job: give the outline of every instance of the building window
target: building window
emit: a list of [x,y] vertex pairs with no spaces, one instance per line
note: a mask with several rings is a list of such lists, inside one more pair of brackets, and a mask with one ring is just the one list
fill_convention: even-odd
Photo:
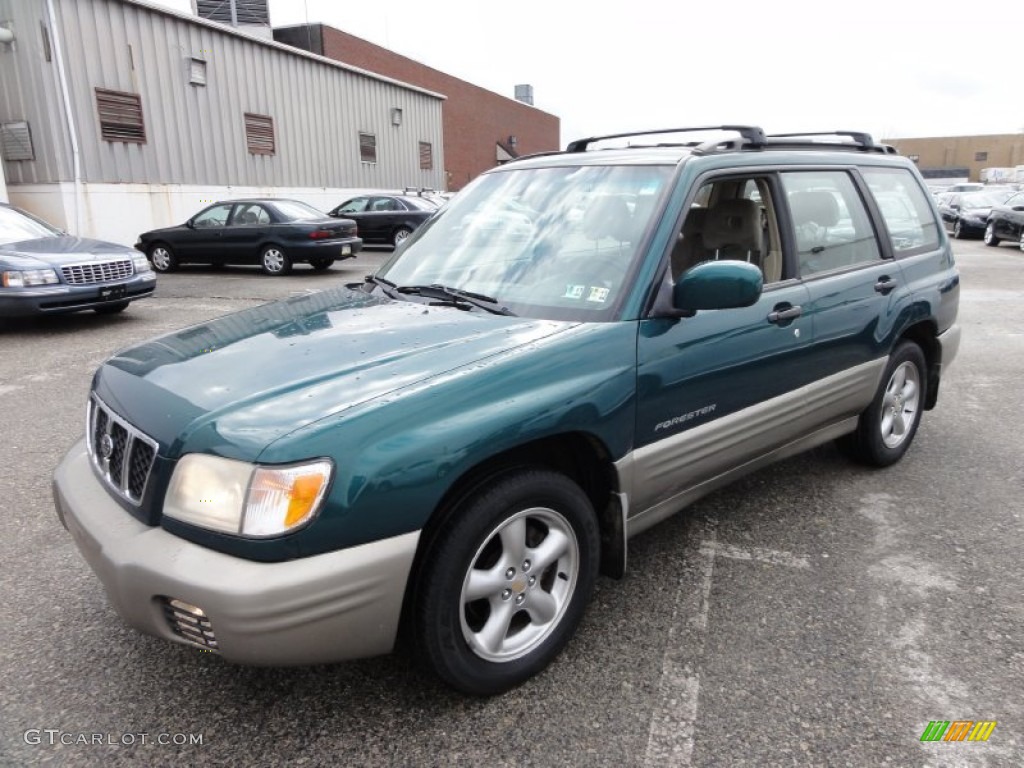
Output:
[[141,100],[139,94],[96,88],[95,92],[102,139],[110,142],[145,143],[146,137]]
[[275,142],[273,121],[270,116],[248,113],[244,113],[247,148],[249,153],[261,155],[275,155]]
[[421,170],[433,170],[432,144],[427,142],[419,142],[419,161]]
[[988,160],[988,155],[987,151],[980,151],[975,153],[974,158],[976,162],[983,162]]
[[359,132],[359,141],[360,159],[362,162],[373,163],[377,163],[376,138],[375,134]]
[[189,61],[189,84],[205,86],[207,82],[206,73],[206,61],[199,58],[191,58]]
[[29,126],[28,122],[11,122],[0,124],[0,156],[7,161],[29,161],[34,160],[34,153]]

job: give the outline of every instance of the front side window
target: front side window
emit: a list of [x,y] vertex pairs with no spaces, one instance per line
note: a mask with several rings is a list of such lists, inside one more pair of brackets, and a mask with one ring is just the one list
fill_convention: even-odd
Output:
[[799,171],[780,174],[791,214],[797,247],[799,276],[803,277],[878,261],[881,256],[869,215],[850,175],[843,171]]
[[629,289],[641,240],[672,170],[667,166],[583,166],[509,170],[482,175],[425,224],[378,274],[399,286],[439,285],[489,296],[518,315],[550,319],[579,320],[612,320],[617,303]]
[[223,227],[227,223],[228,216],[231,211],[232,204],[214,206],[204,211],[197,215],[193,221],[193,227],[201,229]]
[[356,213],[365,211],[369,202],[369,198],[365,197],[359,197],[351,200],[345,203],[336,210],[336,213]]
[[937,248],[940,242],[937,222],[925,193],[908,170],[900,169],[862,168],[861,172],[873,194],[886,226],[894,251],[898,255]]

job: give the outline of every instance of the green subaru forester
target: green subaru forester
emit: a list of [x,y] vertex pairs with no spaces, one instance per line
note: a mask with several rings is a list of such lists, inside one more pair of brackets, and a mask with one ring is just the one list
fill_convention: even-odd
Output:
[[121,351],[97,370],[88,404],[87,433],[55,470],[57,511],[125,621],[144,632],[217,652],[231,662],[267,665],[323,663],[390,652],[401,632],[408,650],[449,684],[467,693],[497,694],[541,671],[570,639],[600,573],[622,575],[629,538],[745,473],[832,439],[861,463],[886,467],[908,451],[923,412],[935,406],[942,371],[957,354],[959,275],[933,204],[914,165],[864,134],[768,135],[755,126],[725,126],[600,137],[572,142],[566,151],[521,159],[483,174],[426,223],[366,282],[242,311]]

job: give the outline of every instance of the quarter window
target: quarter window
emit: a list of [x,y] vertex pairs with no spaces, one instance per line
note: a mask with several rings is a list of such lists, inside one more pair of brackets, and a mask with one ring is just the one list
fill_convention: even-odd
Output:
[[870,218],[850,176],[843,171],[783,172],[782,181],[791,213],[797,247],[799,276],[806,277],[822,272],[846,268],[876,261],[881,257]]
[[930,205],[925,194],[910,172],[902,169],[862,169],[862,173],[878,205],[896,255],[937,248],[939,244],[938,227]]

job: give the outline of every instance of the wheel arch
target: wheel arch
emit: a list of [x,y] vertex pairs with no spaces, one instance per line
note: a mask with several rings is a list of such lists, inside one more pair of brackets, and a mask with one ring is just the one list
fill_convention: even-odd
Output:
[[897,342],[906,340],[915,343],[923,352],[927,368],[926,372],[927,388],[924,404],[924,410],[930,410],[934,408],[937,401],[941,367],[941,347],[938,340],[938,329],[934,320],[924,319],[910,326],[902,332]]

